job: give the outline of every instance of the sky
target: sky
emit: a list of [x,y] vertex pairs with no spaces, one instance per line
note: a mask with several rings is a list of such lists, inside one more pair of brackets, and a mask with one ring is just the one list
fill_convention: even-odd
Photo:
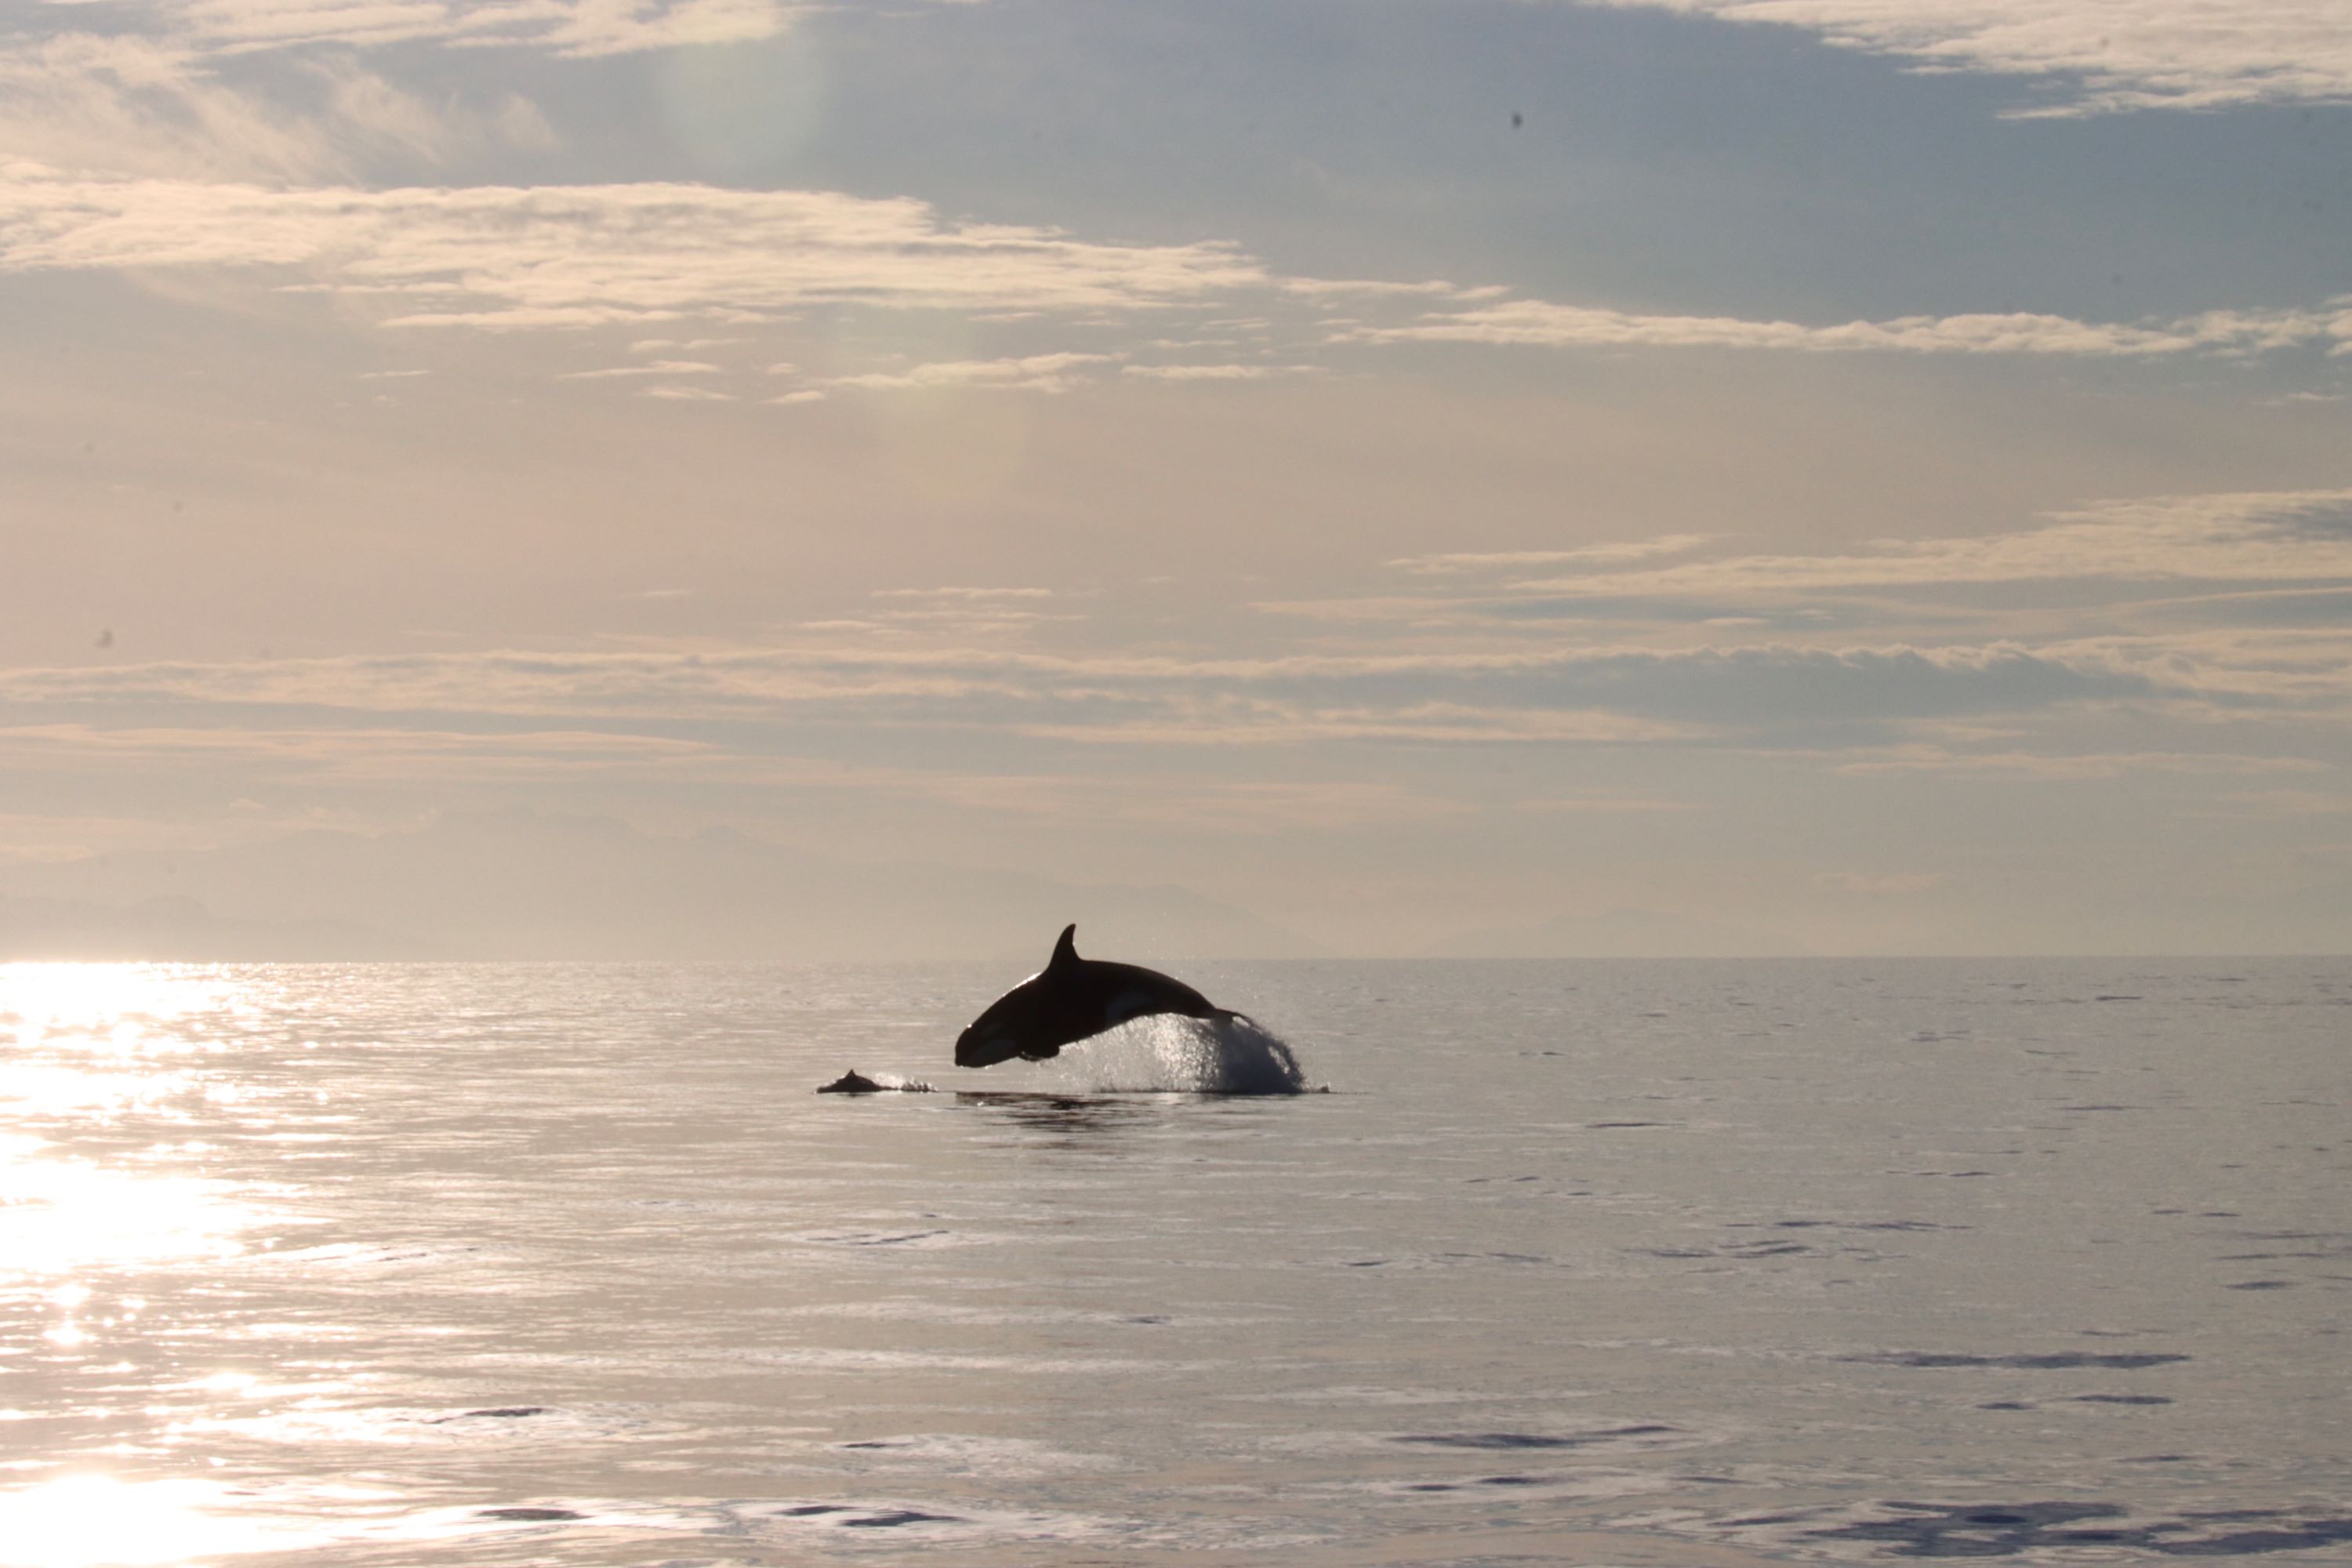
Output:
[[665,948],[649,910],[702,905],[681,951],[828,940],[854,956],[1044,950],[1056,903],[1141,947],[1345,953],[2346,952],[2352,922],[2352,19],[2332,0],[28,0],[0,13],[0,947],[197,886],[207,918],[369,924],[417,939],[436,899],[511,903],[469,952]]

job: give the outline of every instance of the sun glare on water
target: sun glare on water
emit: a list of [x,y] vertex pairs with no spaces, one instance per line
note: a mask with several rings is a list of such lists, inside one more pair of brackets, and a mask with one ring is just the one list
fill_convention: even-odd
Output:
[[178,1258],[228,1256],[242,1247],[236,1237],[254,1217],[228,1184],[187,1172],[80,1157],[40,1132],[115,1130],[130,1119],[169,1124],[187,1119],[178,1105],[212,1090],[196,1070],[204,1050],[176,1026],[192,1015],[236,1006],[235,984],[217,976],[155,964],[0,964],[0,1037],[15,1046],[0,1062],[0,1111],[18,1129],[0,1137],[0,1281],[123,1268]]
[[127,963],[26,963],[0,964],[0,1021],[11,1026],[18,1047],[37,1046],[59,1039],[77,1039],[101,1052],[109,1047],[135,1049],[147,1028],[231,1002],[236,986],[226,978],[170,965]]
[[225,1509],[227,1487],[201,1480],[125,1481],[102,1474],[78,1472],[0,1498],[0,1563],[8,1568],[98,1568],[101,1565],[165,1564],[226,1555],[296,1549],[309,1543],[315,1532],[291,1531],[283,1521],[241,1518]]
[[[190,1106],[217,1096],[204,1069],[209,1039],[186,1026],[201,1016],[213,1025],[240,1010],[239,984],[217,973],[161,965],[110,963],[19,963],[0,971],[0,1294],[43,1366],[17,1363],[34,1380],[112,1355],[145,1331],[143,1270],[235,1257],[259,1215],[236,1184],[203,1173],[204,1146],[181,1131]],[[132,1479],[73,1468],[0,1495],[0,1563],[9,1568],[64,1568],[167,1563],[301,1546],[284,1521],[241,1513],[225,1483],[201,1479]],[[74,1460],[62,1455],[17,1457],[22,1468]]]
[[195,1257],[230,1257],[244,1249],[236,1234],[252,1222],[253,1214],[227,1184],[194,1177],[121,1171],[79,1159],[58,1157],[37,1138],[0,1135],[0,1281]]

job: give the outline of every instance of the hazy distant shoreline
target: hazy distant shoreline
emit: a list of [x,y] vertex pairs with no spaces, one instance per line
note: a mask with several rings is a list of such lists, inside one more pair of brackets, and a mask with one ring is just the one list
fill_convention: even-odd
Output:
[[[1181,885],[1088,882],[1046,874],[917,862],[860,863],[716,828],[677,837],[646,833],[615,819],[520,810],[449,816],[423,827],[377,836],[325,829],[195,851],[151,851],[0,866],[0,961],[74,958],[196,962],[961,960],[1029,963],[1054,930],[1080,919],[1108,952],[1133,958],[1655,958],[1835,956],[1789,932],[1730,919],[1636,908],[1425,922],[1429,934],[1356,951]],[[2214,922],[2153,912],[2141,925],[2054,921],[2037,933],[1965,926],[1895,951],[1934,955],[2199,954],[2214,950],[2195,936]],[[2352,909],[2322,916],[2281,898],[2268,921],[2240,920],[2244,952],[2291,954],[2352,951]]]

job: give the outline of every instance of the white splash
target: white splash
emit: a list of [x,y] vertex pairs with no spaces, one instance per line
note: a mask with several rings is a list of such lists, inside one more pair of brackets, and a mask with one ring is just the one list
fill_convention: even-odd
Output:
[[1066,1092],[1179,1092],[1240,1095],[1297,1094],[1306,1090],[1305,1078],[1294,1053],[1283,1039],[1245,1017],[1205,1021],[1163,1014],[1143,1018],[1064,1049],[1058,1058],[1040,1066],[1036,1079],[1024,1081],[1019,1087]]

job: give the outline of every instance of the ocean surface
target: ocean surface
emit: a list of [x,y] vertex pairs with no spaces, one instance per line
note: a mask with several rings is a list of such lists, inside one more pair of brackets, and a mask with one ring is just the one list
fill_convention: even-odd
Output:
[[[1265,1041],[1158,1022],[1035,1065],[953,1068],[954,1031],[1017,975],[996,967],[22,965],[0,970],[0,1563],[612,1563],[1677,1564],[2352,1561],[2352,962],[2269,960],[1218,963],[1183,973],[1286,1042],[1314,1093],[1243,1097],[1182,1091],[1264,1074]],[[860,1099],[811,1092],[849,1067],[935,1086]]]

